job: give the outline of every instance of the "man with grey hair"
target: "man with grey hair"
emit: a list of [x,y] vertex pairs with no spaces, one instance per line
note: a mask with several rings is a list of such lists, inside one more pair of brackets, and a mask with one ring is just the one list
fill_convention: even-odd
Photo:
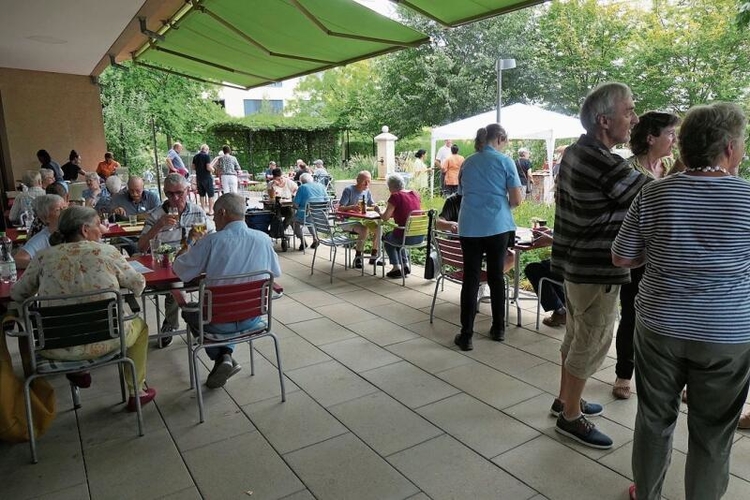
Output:
[[[36,197],[46,194],[42,187],[40,171],[30,170],[24,173],[22,180],[27,189],[19,194],[15,199],[9,213],[9,218],[12,223],[16,224],[20,223],[21,215],[26,211],[30,218],[33,213],[32,202]],[[51,170],[42,169],[51,174],[52,182],[54,182],[54,175]]]
[[177,173],[186,178],[188,177],[189,173],[180,155],[183,147],[179,142],[175,142],[169,151],[165,160],[169,173]]
[[[209,232],[214,231],[214,224],[207,216],[201,207],[189,202],[187,197],[188,183],[184,177],[177,173],[169,173],[164,180],[164,192],[168,200],[148,213],[144,224],[144,228],[138,240],[138,250],[143,253],[149,250],[150,241],[158,237],[161,244],[168,244],[176,248],[180,246],[183,233],[188,231],[200,218],[205,221]],[[177,329],[179,320],[178,315],[179,309],[171,294],[167,294],[165,300],[165,318],[161,328],[161,334],[169,334]],[[159,337],[159,347],[167,347],[172,341],[171,334]]]
[[[328,201],[329,199],[324,187],[320,184],[314,181],[312,175],[308,173],[304,173],[300,177],[301,184],[296,193],[293,200],[294,205],[297,210],[293,226],[295,236],[300,239],[300,251],[304,250],[306,243],[302,231],[307,203],[311,201]],[[312,248],[317,247],[318,241],[316,236],[313,232],[313,240]]]
[[586,133],[566,150],[557,180],[556,207],[551,263],[551,271],[564,279],[567,311],[566,333],[561,346],[562,361],[560,391],[550,410],[557,418],[556,431],[590,447],[609,450],[613,441],[585,418],[602,414],[603,406],[587,402],[581,398],[587,379],[598,370],[605,358],[612,341],[620,285],[629,282],[629,271],[612,265],[610,249],[632,201],[649,178],[633,169],[623,158],[611,152],[614,145],[628,142],[631,129],[638,121],[630,88],[620,83],[606,83],[595,88],[588,94],[581,108],[581,121]]
[[[198,240],[177,257],[173,265],[173,270],[182,281],[188,282],[205,273],[206,280],[209,284],[212,279],[265,270],[271,271],[276,278],[282,275],[273,242],[267,234],[250,228],[245,224],[245,199],[236,193],[225,193],[215,203],[215,220],[217,232],[206,235],[190,234]],[[233,345],[222,347],[210,347],[206,349],[207,356],[214,361],[214,366],[206,381],[207,388],[214,389],[222,387],[230,377],[240,371],[241,367],[232,357]],[[253,328],[259,319],[255,318],[238,323],[224,324],[209,324],[204,326],[204,331],[215,334],[225,334]],[[183,311],[183,318],[190,327],[197,331],[198,327],[198,313]]]

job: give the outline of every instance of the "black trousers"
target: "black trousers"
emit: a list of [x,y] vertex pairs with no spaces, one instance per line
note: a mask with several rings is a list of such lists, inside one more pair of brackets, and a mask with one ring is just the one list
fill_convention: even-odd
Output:
[[639,284],[645,271],[645,266],[631,269],[631,283],[621,285],[620,293],[621,317],[616,336],[616,346],[617,362],[615,367],[616,377],[622,379],[631,379],[634,371],[634,347],[633,340],[635,328],[636,315],[634,303],[638,290]]
[[540,298],[541,305],[544,311],[555,311],[565,306],[564,288],[546,281],[544,284],[540,296],[539,281],[543,278],[548,278],[560,282],[564,280],[560,277],[552,274],[549,258],[541,261],[528,264],[524,269],[524,273],[529,280],[535,292]]
[[482,237],[460,237],[464,261],[464,279],[461,291],[461,334],[469,338],[473,333],[474,320],[477,310],[477,295],[479,287],[483,256],[486,256],[487,266],[487,277],[491,295],[492,327],[504,328],[505,314],[505,289],[503,285],[503,264],[507,248],[514,233],[513,231],[490,236]]

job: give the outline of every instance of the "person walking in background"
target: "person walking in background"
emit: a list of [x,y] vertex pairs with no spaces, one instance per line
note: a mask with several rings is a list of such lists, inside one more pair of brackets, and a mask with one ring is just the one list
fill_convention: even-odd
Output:
[[110,176],[115,174],[116,170],[121,166],[119,162],[115,161],[111,152],[106,152],[104,156],[104,160],[97,165],[96,172],[101,178],[106,180]]
[[444,145],[440,147],[436,153],[435,159],[433,165],[434,169],[440,171],[440,185],[441,193],[444,188],[444,175],[441,169],[442,163],[450,156],[451,152],[451,148],[453,144],[451,138],[444,141]]
[[63,179],[66,181],[75,182],[80,175],[85,175],[86,171],[80,165],[81,161],[81,157],[75,150],[71,150],[69,157],[69,161],[62,166],[61,169],[63,172]]
[[427,152],[423,149],[418,149],[415,154],[415,158],[413,164],[414,186],[419,189],[421,189],[429,186],[429,176],[432,170],[424,162],[424,158]]
[[238,176],[242,170],[236,158],[231,153],[231,148],[227,145],[222,147],[223,156],[219,157],[216,170],[220,177],[223,193],[237,193],[239,189]]
[[180,154],[184,147],[177,141],[168,152],[165,161],[168,168],[167,174],[172,173],[177,173],[186,178],[189,177],[189,172],[185,166]]
[[747,299],[750,289],[750,183],[736,176],[745,151],[746,119],[739,105],[719,103],[689,109],[679,130],[680,156],[687,170],[646,185],[633,202],[611,249],[612,263],[625,268],[646,267],[635,302],[637,312],[634,341],[638,403],[632,453],[632,467],[635,484],[630,497],[640,500],[659,500],[671,456],[673,435],[680,408],[680,392],[686,383],[689,395],[687,456],[684,475],[685,499],[719,499],[728,491],[730,456],[736,427],[747,395],[750,376],[750,303]]
[[443,196],[447,197],[458,192],[458,179],[460,170],[465,158],[459,154],[459,146],[454,144],[451,147],[451,155],[442,162],[441,167],[441,172],[444,177]]
[[461,289],[461,332],[454,337],[454,343],[463,351],[473,350],[472,338],[477,307],[477,296],[483,259],[486,255],[487,277],[491,295],[492,326],[489,333],[492,340],[503,341],[505,337],[505,292],[503,282],[503,262],[508,248],[512,247],[515,228],[511,209],[519,205],[523,198],[521,184],[512,160],[500,150],[507,142],[507,132],[498,124],[491,124],[478,130],[474,143],[475,153],[466,158],[461,169],[460,182],[463,194],[459,213],[458,232],[464,257],[464,280]]
[[531,169],[530,152],[527,148],[518,148],[518,159],[516,162],[516,166],[519,177],[526,193],[530,193],[532,182],[530,176]]
[[566,331],[561,347],[561,378],[559,395],[553,402],[550,413],[557,417],[555,431],[588,446],[607,450],[613,446],[613,441],[586,418],[603,413],[603,406],[581,399],[587,379],[599,369],[611,345],[620,286],[630,280],[629,271],[612,265],[610,249],[631,202],[650,178],[636,171],[621,157],[609,151],[616,145],[627,142],[632,128],[638,121],[630,88],[620,83],[605,83],[592,90],[585,99],[580,112],[581,122],[586,133],[566,150],[557,180],[554,238],[551,257],[551,272],[563,278],[567,312]]
[[[673,166],[672,149],[676,142],[675,127],[679,124],[680,118],[673,114],[650,111],[641,115],[631,133],[630,146],[633,156],[627,161],[638,171],[654,179],[661,179]],[[616,378],[611,391],[617,399],[628,399],[631,393],[630,382],[634,371],[633,352],[633,336],[636,322],[635,299],[645,267],[630,269],[631,281],[622,285],[620,291],[620,320],[616,335],[617,362],[615,368]]]
[[206,210],[209,216],[213,216],[214,194],[214,180],[213,175],[214,169],[211,165],[211,159],[209,155],[209,148],[207,144],[203,144],[200,149],[199,153],[194,156],[192,162],[192,167],[195,171],[196,179],[196,185],[201,207]]

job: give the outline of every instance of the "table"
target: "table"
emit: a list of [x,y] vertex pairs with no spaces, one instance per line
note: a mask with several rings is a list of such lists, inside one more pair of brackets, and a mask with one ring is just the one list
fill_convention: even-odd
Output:
[[[104,238],[135,236],[140,235],[144,227],[142,223],[131,226],[126,223],[121,224],[111,224],[106,232],[101,235]],[[25,228],[6,228],[6,235],[11,240],[14,245],[19,245],[25,243],[27,239],[27,232]]]
[[[385,265],[384,258],[384,245],[382,241],[382,225],[384,221],[381,218],[381,214],[373,210],[368,210],[363,214],[359,211],[353,211],[337,210],[333,214],[340,218],[357,219],[365,221],[371,221],[377,224],[377,229],[375,237],[379,243],[378,257]],[[373,275],[377,274],[377,265],[374,265]],[[364,261],[363,263],[362,274],[364,274]]]
[[[511,300],[514,300],[517,310],[517,326],[521,326],[522,322],[521,314],[520,300],[537,300],[537,297],[520,297],[519,294],[520,272],[520,266],[521,254],[526,251],[549,247],[552,245],[551,238],[541,238],[527,243],[515,243],[513,249],[515,253],[514,262],[514,284],[513,288],[514,292]],[[522,231],[525,230],[532,231],[528,228],[517,228]]]

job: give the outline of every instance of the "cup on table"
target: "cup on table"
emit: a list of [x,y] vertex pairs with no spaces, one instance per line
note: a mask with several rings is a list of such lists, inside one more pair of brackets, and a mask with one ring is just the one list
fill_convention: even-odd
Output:
[[130,215],[128,216],[129,224],[130,226],[134,226],[137,225],[138,221],[138,219],[137,215]]

